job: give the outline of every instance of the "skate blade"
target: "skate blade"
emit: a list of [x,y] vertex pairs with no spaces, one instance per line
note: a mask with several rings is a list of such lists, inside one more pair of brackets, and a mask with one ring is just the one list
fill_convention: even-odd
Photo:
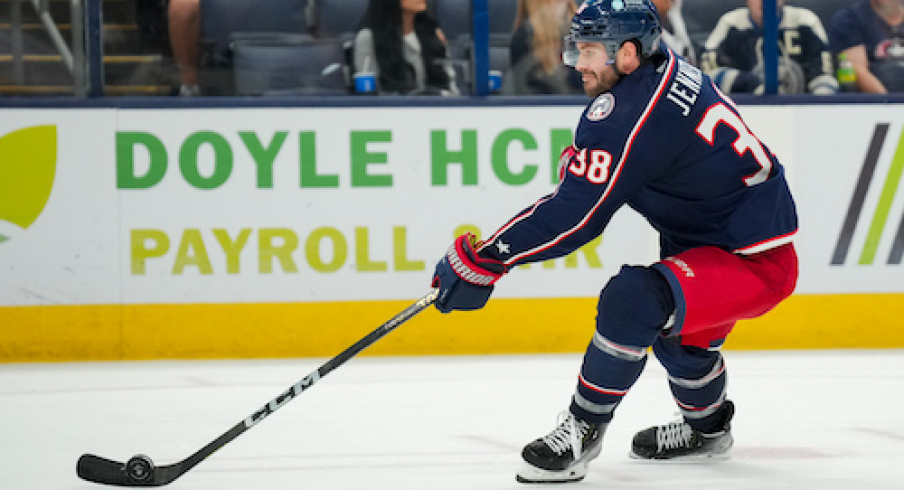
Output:
[[710,450],[704,453],[676,456],[669,458],[645,457],[634,452],[633,448],[629,452],[628,456],[632,459],[662,462],[675,462],[698,463],[715,462],[730,459],[731,456],[730,451],[734,444],[734,440],[730,433],[711,447]]
[[586,462],[577,464],[570,468],[562,471],[556,471],[546,470],[536,467],[525,462],[522,467],[516,475],[516,480],[521,483],[563,483],[580,481],[585,477],[588,471],[588,465]]
[[685,463],[702,463],[723,461],[731,458],[730,448],[718,452],[713,452],[701,454],[695,454],[671,457],[672,458],[651,458],[642,456],[634,452],[633,450],[629,451],[628,455],[631,459],[647,461]]
[[731,456],[727,453],[700,455],[679,456],[670,458],[649,458],[638,455],[633,452],[629,452],[628,456],[632,459],[642,461],[648,461],[660,463],[700,463],[717,462],[731,459]]

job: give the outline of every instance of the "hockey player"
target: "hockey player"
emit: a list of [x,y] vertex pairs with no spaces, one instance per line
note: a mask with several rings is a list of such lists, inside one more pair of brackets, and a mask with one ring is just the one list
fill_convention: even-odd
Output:
[[528,444],[522,452],[524,467],[517,476],[520,482],[563,482],[580,480],[586,475],[588,462],[600,453],[602,439],[617,407],[643,370],[649,346],[668,372],[668,382],[683,419],[639,432],[632,441],[631,456],[648,459],[723,457],[732,444],[730,424],[734,408],[726,393],[726,369],[719,348],[737,320],[761,316],[793,292],[797,277],[797,258],[791,241],[798,227],[795,206],[781,166],[774,155],[750,132],[733,104],[699,70],[671,52],[659,49],[660,21],[650,0],[587,0],[576,13],[566,40],[565,62],[581,73],[585,91],[592,99],[580,117],[573,144],[562,153],[559,183],[555,191],[520,212],[482,243],[469,234],[457,238],[436,268],[432,284],[440,289],[435,305],[441,312],[481,309],[493,291],[493,284],[514,266],[566,255],[602,233],[613,214],[625,204],[641,213],[661,235],[661,260],[649,266],[623,266],[600,293],[596,329],[586,351],[570,405],[552,432]]
[[[714,79],[721,90],[726,93],[762,93],[764,85],[763,36],[763,0],[747,0],[747,7],[735,9],[722,16],[705,43],[700,65],[706,73]],[[839,86],[834,74],[834,66],[825,29],[817,15],[808,9],[784,5],[784,0],[777,0],[777,10],[779,18],[779,92],[785,94],[811,93],[817,95],[830,95],[838,92]]]

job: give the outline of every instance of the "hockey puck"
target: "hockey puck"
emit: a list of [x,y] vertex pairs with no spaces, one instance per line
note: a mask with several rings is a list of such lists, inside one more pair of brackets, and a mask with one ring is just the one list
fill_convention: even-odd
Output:
[[148,456],[139,454],[132,457],[126,464],[126,473],[130,480],[137,482],[144,482],[153,478],[155,467],[153,462]]

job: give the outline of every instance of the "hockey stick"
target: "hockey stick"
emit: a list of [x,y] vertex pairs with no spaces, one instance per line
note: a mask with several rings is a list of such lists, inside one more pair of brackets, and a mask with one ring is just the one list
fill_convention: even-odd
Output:
[[125,464],[90,454],[81,455],[77,463],[77,474],[81,479],[102,484],[135,487],[163,486],[171,483],[221,448],[287,404],[326,375],[432,304],[438,295],[438,289],[434,289],[404,310],[335,357],[331,359],[249,416],[196,452],[182,461],[169,465],[155,467],[150,458],[140,454],[132,457]]

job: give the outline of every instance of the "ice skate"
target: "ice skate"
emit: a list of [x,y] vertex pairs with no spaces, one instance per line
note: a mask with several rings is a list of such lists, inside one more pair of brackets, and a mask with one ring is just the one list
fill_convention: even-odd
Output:
[[665,460],[669,459],[692,460],[724,459],[728,457],[728,452],[733,444],[733,438],[730,431],[730,421],[734,413],[734,406],[732,402],[727,400],[720,409],[722,417],[721,429],[711,433],[703,433],[694,429],[682,419],[670,423],[666,425],[648,428],[637,433],[633,439],[630,457],[637,459],[648,459]]
[[586,476],[589,462],[598,456],[601,450],[602,437],[608,424],[592,424],[578,418],[568,412],[563,415],[557,428],[547,435],[532,442],[525,446],[522,452],[524,463],[517,475],[517,481],[524,483],[551,483],[579,481]]

